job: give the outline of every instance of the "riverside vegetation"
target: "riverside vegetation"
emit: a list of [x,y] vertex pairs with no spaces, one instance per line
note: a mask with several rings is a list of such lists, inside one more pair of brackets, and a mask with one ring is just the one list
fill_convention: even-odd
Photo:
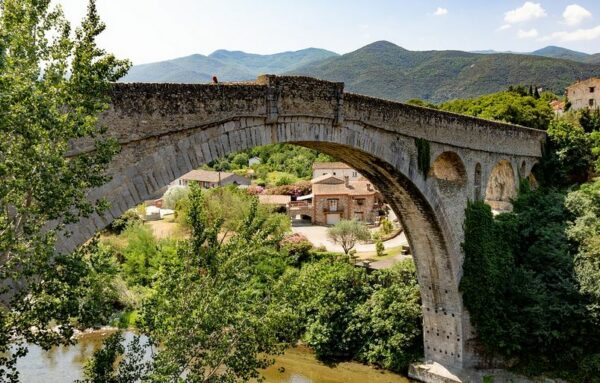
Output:
[[[302,241],[284,240],[290,224],[288,218],[257,204],[256,198],[236,188],[220,188],[202,191],[193,185],[189,194],[178,201],[178,220],[189,229],[189,238],[156,242],[143,224],[132,221],[121,235],[128,238],[125,246],[119,249],[109,244],[99,245],[99,252],[113,252],[113,261],[126,282],[124,290],[117,291],[118,283],[112,283],[115,297],[137,295],[137,299],[117,298],[115,305],[136,312],[122,317],[121,324],[134,327],[149,338],[149,344],[134,343],[132,350],[124,350],[118,334],[109,339],[88,365],[86,382],[117,382],[140,379],[159,382],[178,380],[194,382],[243,381],[260,376],[260,369],[270,366],[272,356],[301,341],[313,349],[320,360],[332,363],[354,359],[401,373],[422,354],[420,297],[413,263],[409,259],[390,270],[369,273],[350,264],[347,257],[337,254],[316,251]],[[141,358],[149,346],[154,350],[150,362]]]

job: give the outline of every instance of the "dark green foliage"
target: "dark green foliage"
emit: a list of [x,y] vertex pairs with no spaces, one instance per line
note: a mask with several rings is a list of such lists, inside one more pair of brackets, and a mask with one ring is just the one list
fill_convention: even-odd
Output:
[[540,165],[540,181],[547,185],[555,185],[564,186],[576,183],[586,182],[589,178],[590,172],[593,166],[593,143],[591,137],[577,124],[562,119],[552,121],[548,130],[548,141],[544,159]]
[[422,344],[422,319],[420,295],[416,277],[416,271],[412,260],[405,260],[393,268],[375,273],[371,276],[371,284],[374,291],[369,298],[355,309],[352,330],[358,332],[363,342],[356,358],[366,363],[377,365],[386,369],[398,372],[405,372],[410,364],[421,357],[423,353]]
[[294,311],[295,319],[291,321],[299,335],[304,333],[303,339],[316,353],[318,358],[326,362],[336,362],[354,359],[395,371],[405,372],[409,363],[419,358],[422,354],[422,341],[420,297],[414,265],[411,260],[402,262],[393,269],[385,271],[377,271],[370,275],[344,261],[328,258],[319,262],[305,264],[301,270],[289,270],[279,281],[276,290]]
[[521,125],[532,128],[546,130],[554,117],[553,112],[549,105],[549,100],[545,98],[538,98],[528,95],[523,95],[523,90],[517,86],[511,90],[487,95],[475,99],[461,100],[455,100],[444,103],[439,106],[440,109],[463,114]]
[[113,220],[107,229],[114,234],[121,234],[129,226],[136,223],[140,223],[141,219],[138,213],[134,210],[127,210],[123,215]]
[[465,253],[464,274],[460,285],[465,304],[477,329],[480,340],[490,355],[508,358],[518,358],[520,370],[535,374],[544,371],[552,371],[556,374],[564,375],[571,371],[577,371],[584,356],[598,351],[599,327],[591,322],[585,298],[580,292],[581,275],[577,274],[574,259],[577,249],[567,236],[567,222],[572,218],[565,206],[565,195],[556,191],[539,189],[532,192],[525,187],[514,202],[514,212],[500,215],[495,220],[488,205],[478,202],[469,204],[466,216],[464,249]]
[[417,159],[418,163],[417,163],[419,171],[422,173],[424,178],[426,178],[430,168],[430,160],[431,162],[430,153],[430,146],[429,142],[425,139],[419,138],[415,138],[415,144],[417,148]]
[[600,109],[591,110],[587,108],[583,108],[579,113],[579,124],[583,129],[585,133],[589,133],[600,130]]

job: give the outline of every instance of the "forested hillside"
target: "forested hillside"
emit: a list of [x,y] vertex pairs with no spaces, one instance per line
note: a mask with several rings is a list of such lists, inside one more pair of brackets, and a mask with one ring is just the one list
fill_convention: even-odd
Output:
[[345,82],[346,90],[378,97],[402,101],[418,98],[434,102],[440,102],[460,98],[469,98],[499,91],[515,84],[532,84],[561,93],[566,86],[578,79],[600,75],[600,65],[581,63],[575,61],[528,55],[501,53],[495,54],[481,54],[458,51],[410,51],[385,41],[379,41],[347,54],[307,65],[290,73],[308,75],[328,80]]

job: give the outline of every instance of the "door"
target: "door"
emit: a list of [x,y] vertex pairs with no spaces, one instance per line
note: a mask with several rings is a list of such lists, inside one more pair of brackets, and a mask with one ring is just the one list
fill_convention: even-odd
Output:
[[338,213],[336,214],[327,214],[327,224],[330,225],[334,225],[340,221],[340,214]]

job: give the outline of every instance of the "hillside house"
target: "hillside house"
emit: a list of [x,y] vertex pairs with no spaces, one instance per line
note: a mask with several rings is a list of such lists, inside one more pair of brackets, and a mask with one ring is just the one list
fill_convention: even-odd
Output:
[[201,188],[211,188],[221,186],[231,185],[232,184],[240,186],[248,186],[252,183],[248,178],[237,175],[233,173],[212,171],[199,169],[197,170],[193,170],[172,182],[169,186],[188,186],[192,182],[197,182]]
[[355,219],[364,222],[375,222],[382,204],[381,195],[372,185],[369,181],[363,178],[351,181],[349,175],[342,178],[328,173],[312,180],[312,189],[311,200],[291,201],[289,211],[292,218],[298,215],[310,217],[313,224],[322,225],[333,225],[342,220]]
[[580,81],[566,88],[566,94],[567,98],[571,104],[571,110],[578,110],[586,108],[591,108],[591,109],[600,107],[600,78],[591,78],[586,80]]
[[352,168],[346,164],[342,162],[317,162],[313,164],[313,173],[312,178],[315,179],[322,176],[327,174],[335,176],[342,179],[347,176],[351,181],[355,181],[361,179],[362,175]]

